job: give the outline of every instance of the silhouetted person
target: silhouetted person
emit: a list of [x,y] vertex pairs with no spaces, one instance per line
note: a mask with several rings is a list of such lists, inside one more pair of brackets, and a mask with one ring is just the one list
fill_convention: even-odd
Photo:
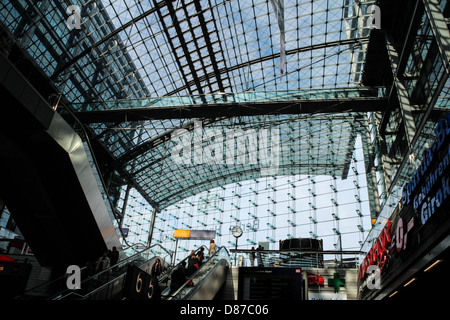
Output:
[[252,246],[251,251],[253,252],[249,253],[250,266],[253,267],[254,265],[254,261],[256,257],[255,254],[255,248],[253,247]]
[[[258,252],[257,255],[257,261],[258,267],[262,267],[264,266],[263,263],[262,256],[260,252]],[[262,251],[263,249],[263,248],[260,244],[256,250],[257,251]]]
[[[104,270],[108,269],[110,266],[110,260],[107,252],[104,252],[104,253],[101,258],[97,261],[96,270],[97,273],[101,272]],[[105,272],[98,276],[100,281],[101,280],[106,281],[109,277],[109,271],[107,272]]]
[[171,276],[171,281],[170,290],[169,294],[171,294],[181,287],[186,281],[187,279],[187,271],[185,267],[187,262],[183,261],[182,261],[180,265],[174,270]]
[[192,251],[188,258],[187,276],[189,276],[193,274],[199,267],[198,263],[198,259],[195,254],[195,251]]
[[119,259],[119,252],[115,246],[112,249],[112,250],[110,254],[110,260],[111,266],[115,265],[115,263],[116,265]]
[[201,247],[198,253],[197,252],[198,263],[199,268],[202,264],[204,259],[204,247]]
[[99,259],[97,262],[96,269],[95,271],[97,272],[101,272],[101,271],[106,269],[110,267],[110,260],[106,251]]

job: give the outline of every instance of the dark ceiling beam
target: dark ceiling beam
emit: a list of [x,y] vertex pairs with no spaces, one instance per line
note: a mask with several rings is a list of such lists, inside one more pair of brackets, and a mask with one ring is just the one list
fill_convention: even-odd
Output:
[[[193,25],[192,19],[185,4],[183,0],[181,3],[181,7],[186,17],[186,21],[188,25],[190,36],[187,36],[187,42],[185,39],[185,35],[186,31],[182,34],[178,34],[178,38],[183,37],[181,42],[181,46],[185,54],[186,58],[195,61],[191,58],[194,52],[190,52],[186,44],[190,43],[194,45],[190,47],[192,51],[193,47],[198,56],[198,62],[201,66],[201,70],[195,69],[194,65],[189,64],[189,60],[188,61],[189,66],[191,69],[191,73],[195,79],[199,77],[198,71],[202,71],[203,73],[207,73],[205,63],[201,53],[201,47],[199,43],[200,38],[197,37],[194,30],[197,26]],[[210,93],[213,91],[210,79],[208,79],[207,84],[204,85],[205,89],[208,85]],[[179,20],[174,21],[174,26],[179,26]],[[206,34],[202,34],[205,40],[207,36],[208,31],[206,29]],[[200,13],[197,12],[195,15],[197,15],[200,23]],[[205,30],[203,25],[202,32],[204,33]],[[183,42],[185,42],[186,46],[183,46]],[[188,39],[191,37],[192,40]]]
[[211,62],[218,85],[220,92],[224,92],[225,90],[220,74],[215,54],[210,37],[208,28],[207,27],[201,4],[199,0],[194,0],[195,8],[198,13],[198,17],[203,34],[206,45]]
[[[173,23],[173,27],[175,28],[177,36],[181,46],[184,53],[184,57],[187,62],[196,87],[197,87],[198,93],[204,94],[203,88],[198,76],[192,59],[185,39],[183,33],[183,31],[180,26],[173,4],[169,2],[167,5],[168,10]],[[170,35],[167,30],[167,27],[165,27],[166,35],[170,40]],[[185,78],[186,82],[187,84],[187,79]]]
[[[413,48],[417,33],[421,25],[424,12],[423,5],[420,0],[415,0],[415,5],[411,3],[408,9],[409,15],[411,18],[408,25],[404,25],[401,34],[404,36],[397,41],[402,45],[399,45],[400,55],[397,69],[396,70],[396,74],[390,74],[391,77],[397,76],[401,80],[405,79],[404,71],[409,60],[409,56]],[[398,100],[395,90],[395,86],[391,84],[389,92],[389,100],[393,103],[389,103],[389,107],[383,115],[379,129],[379,130],[383,135],[386,131],[386,127],[394,110],[399,107]],[[390,6],[394,3],[390,1],[387,8],[382,7],[383,12],[394,12]],[[385,37],[386,30],[381,32],[381,35]],[[398,32],[399,28],[395,28],[396,32]],[[370,51],[366,54],[369,55]],[[366,66],[368,63],[366,60]]]
[[208,118],[265,115],[296,114],[332,113],[347,112],[357,112],[384,111],[387,106],[387,99],[375,97],[362,97],[360,98],[336,99],[310,100],[284,101],[269,103],[271,102],[233,103],[228,103],[199,105],[164,107],[133,108],[121,109],[113,109],[97,111],[77,112],[75,114],[78,119],[83,123],[108,123],[112,122],[117,123],[132,121],[161,120],[170,119],[185,119]]

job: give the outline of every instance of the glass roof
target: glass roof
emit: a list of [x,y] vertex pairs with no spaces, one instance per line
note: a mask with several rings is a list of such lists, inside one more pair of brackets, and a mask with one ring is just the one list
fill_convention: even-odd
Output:
[[[278,21],[273,1],[246,0],[242,1],[141,1],[72,1],[81,10],[81,20],[80,29],[69,29],[67,23],[71,16],[66,13],[67,7],[62,4],[50,5],[51,1],[40,1],[37,6],[33,1],[20,1],[2,2],[2,19],[20,37],[32,37],[28,43],[28,50],[43,68],[60,86],[72,102],[140,97],[152,97],[223,92],[243,92],[249,90],[273,91],[282,90],[307,90],[313,88],[351,87],[358,85],[369,33],[367,8],[375,1],[329,1],[325,0],[305,1],[286,1],[284,5],[284,20]],[[28,34],[30,28],[24,28],[24,19],[29,19],[35,26],[34,35]],[[286,56],[286,62],[281,66],[282,51]],[[34,14],[37,10],[42,16],[36,21]]]
[[[174,147],[179,142],[174,138],[164,143],[159,143],[127,162],[125,167],[143,187],[152,200],[159,204],[163,208],[187,197],[209,189],[239,181],[256,179],[266,175],[292,175],[299,174],[326,175],[344,177],[349,165],[359,126],[352,115],[346,115],[324,117],[323,115],[317,117],[291,116],[276,116],[242,117],[236,120],[226,119],[211,124],[203,129],[203,143],[199,146],[205,154],[209,141],[205,139],[207,130],[215,129],[218,133],[215,138],[222,137],[226,140],[224,144],[229,144],[229,137],[224,135],[225,130],[241,130],[247,138],[252,132],[256,135],[254,142],[258,144],[258,148],[253,149],[248,145],[244,146],[245,159],[240,163],[234,158],[229,162],[230,156],[227,149],[221,145],[217,150],[221,152],[220,157],[221,163],[216,163],[201,161],[197,164],[189,158],[187,164],[179,164],[174,161]],[[272,140],[269,144],[272,150],[268,152],[263,150],[261,136],[262,130],[268,128],[272,136],[278,135],[278,147],[276,151]],[[237,147],[233,146],[231,158],[235,155]],[[198,150],[192,149],[193,155]],[[250,161],[253,156],[257,161]],[[266,168],[268,173],[263,174]]]
[[[219,93],[234,94],[250,92],[254,95],[294,92],[306,95],[317,90],[359,90],[362,70],[370,29],[366,26],[370,15],[368,8],[376,1],[341,0],[287,1],[233,0],[139,1],[109,0],[73,1],[70,8],[64,3],[49,1],[1,1],[1,20],[19,40],[39,66],[45,71],[73,106],[79,105],[100,105],[104,108],[117,109],[116,100],[145,98],[156,102]],[[162,143],[161,137],[167,137],[174,129],[189,125],[193,119],[170,119],[119,123],[94,123],[89,125],[98,138],[141,186],[149,198],[164,207],[181,199],[187,195],[220,184],[257,177],[258,171],[244,165],[218,169],[205,166],[191,166],[184,170],[174,170],[168,162],[169,142]],[[278,174],[318,173],[342,175],[351,155],[356,130],[353,115],[343,114],[339,116],[317,115],[238,117],[204,122],[204,126],[238,128],[270,128],[279,130],[283,157]],[[330,145],[335,152],[330,154]]]

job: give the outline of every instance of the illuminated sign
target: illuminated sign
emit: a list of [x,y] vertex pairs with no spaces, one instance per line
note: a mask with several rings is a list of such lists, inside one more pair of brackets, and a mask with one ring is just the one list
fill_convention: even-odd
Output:
[[411,231],[415,224],[415,220],[414,217],[408,222],[406,222],[406,220],[402,218],[398,219],[395,235],[395,248],[397,253],[401,252],[407,248],[408,240],[408,233]]
[[330,287],[334,287],[334,290],[336,293],[340,291],[340,287],[341,287],[345,286],[346,281],[345,280],[340,278],[338,273],[334,273],[333,277],[332,279],[328,279],[328,286]]
[[[414,175],[411,181],[403,187],[402,205],[408,205],[412,201],[414,209],[418,215],[422,224],[425,224],[428,220],[442,204],[450,194],[450,179],[444,175],[445,170],[449,167],[450,161],[450,148],[445,154],[441,156],[440,163],[431,170],[432,165],[437,153],[441,150],[445,139],[450,133],[450,114],[447,114],[446,120],[441,120],[435,129],[437,140],[430,149],[426,149],[423,153],[423,159],[421,164]],[[415,195],[412,200],[411,195]],[[421,186],[419,189],[419,183]]]
[[317,275],[308,273],[308,277],[307,275],[308,281],[308,286],[312,286],[313,287],[315,286],[320,287],[318,286],[323,287],[324,285],[324,277]]
[[379,267],[381,272],[386,264],[389,258],[389,253],[388,249],[391,242],[391,222],[387,221],[381,233],[377,239],[372,246],[360,267],[360,281],[364,278],[366,272],[369,266],[374,265]]
[[[410,263],[427,252],[431,245],[428,240],[434,237],[439,237],[445,229],[439,218],[431,219],[438,214],[443,218],[442,214],[446,213],[450,194],[450,112],[444,120],[440,121],[435,128],[436,142],[429,148],[424,151],[421,163],[417,168],[409,182],[404,185],[402,192],[402,201],[403,207],[400,212],[395,211],[368,253],[360,267],[360,291],[362,295],[373,295],[369,292],[374,289],[381,289],[382,284],[386,283],[405,270]],[[386,276],[382,283],[381,276]]]
[[190,230],[182,230],[178,229],[174,231],[174,238],[180,239],[178,238],[185,239],[189,239],[190,237]]

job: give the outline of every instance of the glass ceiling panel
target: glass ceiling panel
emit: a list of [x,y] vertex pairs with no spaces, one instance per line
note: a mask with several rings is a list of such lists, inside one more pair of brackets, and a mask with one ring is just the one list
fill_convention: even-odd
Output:
[[[179,143],[174,137],[150,148],[128,161],[125,167],[143,187],[150,198],[164,208],[187,197],[209,189],[239,181],[257,179],[264,176],[275,175],[293,175],[297,174],[326,175],[343,178],[347,172],[359,127],[357,115],[344,114],[340,115],[326,115],[306,116],[290,115],[243,117],[218,121],[201,127],[203,138],[200,147],[196,149],[196,136],[200,131],[194,131],[194,135],[189,135],[189,146],[193,145],[191,156],[195,158],[196,150],[200,150],[205,158],[209,141],[205,137],[208,130],[214,129],[218,130],[217,138],[224,138],[219,142],[221,146],[215,149],[223,153],[219,158],[223,163],[207,163],[203,160],[196,161],[192,157],[187,164],[178,164],[174,158],[174,149]],[[226,130],[242,130],[247,137],[253,132],[258,135],[254,141],[258,144],[258,148],[253,149],[247,144],[244,149],[245,159],[240,163],[235,158],[228,164],[230,150],[235,157],[237,145],[227,149],[230,141]],[[279,153],[272,153],[274,146],[269,140],[268,147],[272,150],[267,152],[261,149],[261,130],[270,128],[270,134],[279,134]],[[266,170],[273,164],[276,171]],[[253,152],[258,161],[251,161]],[[275,154],[277,163],[272,161]]]
[[[358,85],[365,54],[368,33],[366,9],[375,1],[328,1],[324,0],[306,1],[286,1],[284,9],[284,33],[280,33],[280,24],[270,1],[178,1],[174,2],[140,1],[73,1],[81,10],[81,25],[79,30],[72,30],[67,27],[66,5],[43,0],[37,4],[30,0],[2,2],[2,21],[25,43],[28,50],[45,71],[55,80],[63,92],[71,97],[72,102],[123,98],[150,97],[211,93],[219,91],[238,92],[249,90],[275,91],[280,90],[307,90],[313,88],[327,88],[350,87]],[[286,61],[284,74],[281,74],[281,38],[285,38]]]
[[[360,80],[369,34],[367,8],[376,1],[341,0],[285,1],[281,16],[277,14],[271,1],[253,0],[238,1],[200,0],[172,1],[143,1],[107,0],[71,1],[80,8],[81,20],[79,29],[69,28],[67,22],[73,15],[65,2],[24,0],[0,1],[0,19],[59,89],[70,103],[87,105],[96,102],[146,98],[150,101],[159,98],[183,99],[187,96],[212,95],[221,92],[229,94],[251,91],[266,96],[274,93],[325,90],[347,92],[360,87]],[[313,138],[307,138],[302,126],[297,130],[282,135],[283,152],[294,152],[280,167],[282,175],[292,170],[290,160],[299,164],[298,173],[304,173],[309,164],[325,172],[329,167],[342,175],[347,153],[353,142],[352,126],[345,120],[332,119],[333,127],[340,130],[336,135],[336,154],[331,156],[327,149],[327,122],[324,118],[312,127],[317,131]],[[179,119],[116,124],[90,124],[91,129],[117,159],[144,143],[165,135],[191,121]],[[163,144],[146,151],[127,164],[130,171],[151,196],[165,206],[172,202],[175,195],[148,187],[149,179],[156,179],[172,167],[163,162],[167,146]],[[209,184],[213,186],[221,179],[224,184],[241,174],[247,178],[255,174],[255,169],[244,165],[215,171],[203,166],[188,168],[184,176],[161,182],[200,190]],[[297,121],[288,116],[258,117],[266,125],[286,119],[286,124],[274,126],[284,132],[288,127],[288,121]],[[308,143],[320,146],[308,156]],[[298,144],[289,144],[290,138],[298,139]],[[199,176],[206,172],[206,180],[199,181]],[[251,123],[248,128],[255,128],[259,123]],[[227,125],[226,120],[213,125]]]

